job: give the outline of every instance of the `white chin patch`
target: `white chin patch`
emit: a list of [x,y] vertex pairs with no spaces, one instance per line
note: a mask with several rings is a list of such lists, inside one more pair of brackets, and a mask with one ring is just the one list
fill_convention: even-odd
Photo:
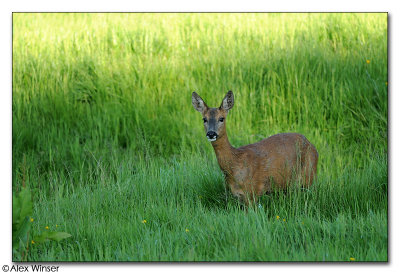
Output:
[[216,141],[216,138],[212,138],[211,140],[211,138],[207,138],[209,142],[210,141],[211,142]]

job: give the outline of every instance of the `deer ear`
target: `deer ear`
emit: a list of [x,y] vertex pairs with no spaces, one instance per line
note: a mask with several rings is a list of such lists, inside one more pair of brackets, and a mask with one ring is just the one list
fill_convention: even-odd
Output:
[[193,92],[192,95],[192,104],[195,109],[201,113],[202,113],[208,108],[207,106],[201,97],[195,92]]
[[228,111],[233,107],[234,103],[234,96],[232,91],[228,91],[228,92],[224,98],[221,104],[220,108],[225,110]]

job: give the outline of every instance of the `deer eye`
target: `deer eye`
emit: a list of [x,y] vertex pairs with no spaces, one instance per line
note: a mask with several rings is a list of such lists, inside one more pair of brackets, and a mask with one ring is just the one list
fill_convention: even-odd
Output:
[[203,118],[204,123],[208,122],[207,121],[207,119],[205,118]]
[[224,118],[222,117],[218,119],[220,120],[218,121],[223,122],[224,120]]

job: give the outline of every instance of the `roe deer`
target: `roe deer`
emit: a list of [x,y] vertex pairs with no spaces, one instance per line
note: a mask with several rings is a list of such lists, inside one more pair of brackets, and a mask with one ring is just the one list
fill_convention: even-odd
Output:
[[307,187],[311,185],[317,170],[318,154],[316,149],[303,135],[295,133],[287,133],[277,134],[253,144],[248,145],[237,148],[232,147],[228,139],[226,131],[225,120],[229,110],[234,106],[234,99],[233,92],[229,91],[224,98],[219,108],[209,108],[199,95],[195,92],[192,93],[192,103],[195,109],[202,114],[206,136],[214,148],[218,163],[225,176],[226,182],[234,196],[247,206],[250,202],[254,202],[257,197],[265,193],[269,193],[275,188],[284,189],[293,181],[299,182],[302,186]]

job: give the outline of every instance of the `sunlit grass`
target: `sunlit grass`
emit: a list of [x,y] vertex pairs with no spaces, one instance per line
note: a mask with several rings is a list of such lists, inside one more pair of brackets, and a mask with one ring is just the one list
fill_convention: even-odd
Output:
[[[181,260],[350,261],[387,261],[387,14],[76,14],[15,14],[13,18],[13,190],[19,189],[23,181],[33,189],[35,224],[58,224],[74,236],[60,244],[50,243],[45,247],[31,249],[29,260],[68,260],[145,260],[158,261]],[[280,132],[301,132],[316,146],[319,152],[318,181],[309,191],[272,194],[261,199],[262,208],[245,213],[225,188],[212,148],[205,139],[200,115],[192,108],[190,96],[195,89],[210,106],[218,106],[228,89],[235,93],[235,104],[227,119],[227,129],[230,141],[235,146],[244,145]]]

